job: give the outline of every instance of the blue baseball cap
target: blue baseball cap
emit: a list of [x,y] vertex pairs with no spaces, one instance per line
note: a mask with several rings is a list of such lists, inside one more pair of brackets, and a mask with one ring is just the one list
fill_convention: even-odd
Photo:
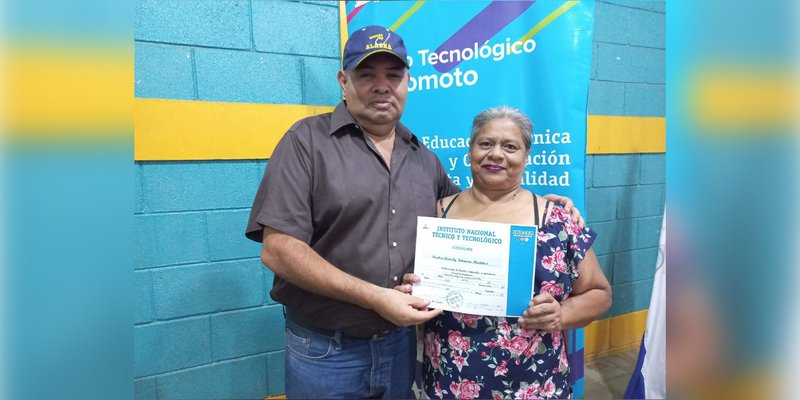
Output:
[[367,26],[356,31],[349,37],[345,45],[343,53],[342,66],[342,70],[351,70],[356,68],[363,60],[372,55],[378,53],[387,53],[396,56],[403,64],[407,68],[409,67],[407,60],[407,52],[402,39],[398,34],[384,27],[378,26]]

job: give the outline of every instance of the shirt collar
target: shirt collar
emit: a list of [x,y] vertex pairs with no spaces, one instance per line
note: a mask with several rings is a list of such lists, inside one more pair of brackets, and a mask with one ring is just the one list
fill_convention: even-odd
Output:
[[[347,110],[345,101],[343,99],[336,107],[333,112],[331,118],[331,125],[328,133],[331,135],[335,133],[344,127],[352,125],[355,127],[356,123],[349,111]],[[400,136],[405,142],[411,142],[417,146],[420,146],[416,136],[410,132],[410,130],[401,123],[398,123],[395,129],[395,134]]]

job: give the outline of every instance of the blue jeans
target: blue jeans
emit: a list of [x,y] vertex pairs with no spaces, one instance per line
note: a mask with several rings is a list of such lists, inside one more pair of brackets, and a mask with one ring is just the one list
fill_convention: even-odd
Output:
[[413,328],[404,327],[366,339],[356,339],[345,337],[338,331],[332,336],[319,333],[302,327],[287,317],[286,322],[285,381],[287,399],[333,398],[344,399],[409,399],[414,397],[411,390],[415,357],[415,332]]

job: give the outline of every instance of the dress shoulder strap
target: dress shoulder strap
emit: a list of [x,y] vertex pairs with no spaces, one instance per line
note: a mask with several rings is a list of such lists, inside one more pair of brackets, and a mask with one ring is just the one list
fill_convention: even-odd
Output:
[[535,217],[535,224],[537,227],[540,226],[540,222],[539,218],[540,214],[539,211],[538,200],[536,194],[532,194],[533,196],[533,202]]
[[[448,204],[447,207],[442,209],[442,211],[441,218],[446,218],[449,210],[453,204],[460,194],[461,193],[457,193]],[[440,208],[443,204],[440,203]]]

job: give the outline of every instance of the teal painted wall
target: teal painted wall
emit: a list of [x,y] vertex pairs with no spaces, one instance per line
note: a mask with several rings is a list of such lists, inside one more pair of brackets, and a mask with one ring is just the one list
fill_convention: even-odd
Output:
[[[273,275],[259,264],[259,246],[242,235],[249,210],[267,160],[236,161],[140,162],[135,165],[134,219],[135,243],[135,398],[255,398],[283,393],[283,311],[267,295]],[[337,2],[322,1],[139,0],[135,8],[135,97],[237,102],[336,105],[340,95],[335,79],[339,61]],[[587,218],[600,236],[596,245],[603,267],[614,287],[614,303],[608,317],[648,307],[664,198],[664,154],[587,156]],[[664,2],[597,2],[589,114],[643,116],[664,116]]]

